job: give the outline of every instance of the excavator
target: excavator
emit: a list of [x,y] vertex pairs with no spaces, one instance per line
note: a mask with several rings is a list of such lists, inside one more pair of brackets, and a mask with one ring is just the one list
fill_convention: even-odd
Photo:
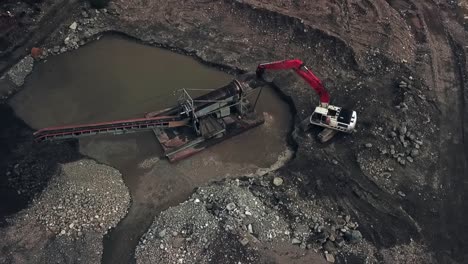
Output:
[[323,131],[319,133],[318,137],[321,142],[324,143],[330,140],[338,132],[352,133],[355,128],[357,120],[357,115],[355,111],[332,105],[330,105],[330,96],[322,82],[312,71],[307,68],[301,60],[297,59],[293,59],[289,60],[285,60],[259,64],[256,70],[257,77],[262,78],[265,70],[278,70],[291,69],[306,81],[318,95],[320,99],[320,103],[308,119],[304,120],[301,124],[303,129],[306,130],[311,124],[324,127]]

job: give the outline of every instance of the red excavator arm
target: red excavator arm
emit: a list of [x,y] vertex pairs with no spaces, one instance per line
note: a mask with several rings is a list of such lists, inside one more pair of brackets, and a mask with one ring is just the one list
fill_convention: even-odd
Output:
[[324,87],[320,79],[316,76],[306,67],[302,61],[297,59],[291,60],[286,60],[274,62],[259,64],[256,71],[257,76],[261,77],[265,69],[279,70],[284,69],[292,69],[299,75],[316,91],[320,98],[321,106],[325,107],[329,105],[330,100],[330,96]]

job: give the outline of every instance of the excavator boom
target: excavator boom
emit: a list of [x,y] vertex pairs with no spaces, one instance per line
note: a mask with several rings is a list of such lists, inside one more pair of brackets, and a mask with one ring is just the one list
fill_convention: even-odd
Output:
[[257,75],[261,76],[266,69],[271,70],[293,69],[296,73],[304,79],[316,92],[320,98],[320,102],[321,106],[325,107],[329,105],[330,100],[330,96],[323,85],[321,81],[312,71],[307,68],[301,60],[297,59],[290,60],[286,60],[267,63],[259,64],[257,68]]
[[353,133],[357,119],[357,115],[355,111],[344,109],[341,107],[330,105],[330,96],[323,85],[321,81],[312,71],[307,68],[301,60],[297,59],[293,59],[260,64],[259,64],[256,71],[258,77],[261,77],[265,70],[275,70],[292,69],[312,87],[320,97],[320,105],[316,107],[312,115],[301,123],[301,127],[306,128],[311,124],[326,128],[318,135],[321,142],[325,142],[329,140],[338,132]]

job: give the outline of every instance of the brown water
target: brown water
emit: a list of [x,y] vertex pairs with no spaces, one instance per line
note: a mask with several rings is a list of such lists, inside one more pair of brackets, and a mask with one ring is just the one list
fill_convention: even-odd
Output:
[[[218,88],[232,80],[233,76],[205,66],[189,57],[152,47],[142,45],[114,36],[107,36],[75,51],[50,58],[44,63],[37,65],[25,84],[25,88],[10,101],[18,115],[34,128],[56,125],[101,121],[142,116],[146,112],[158,110],[173,105],[176,99],[172,92],[181,88]],[[99,136],[80,139],[80,151],[84,154],[117,168],[121,171],[132,196],[132,204],[127,215],[105,239],[103,263],[128,263],[133,261],[133,254],[139,239],[160,211],[184,201],[196,187],[214,180],[256,173],[275,164],[287,150],[286,139],[291,120],[288,106],[270,89],[263,89],[257,109],[265,115],[265,124],[214,146],[188,159],[170,165],[162,156],[162,151],[153,134],[149,132],[112,136]]]

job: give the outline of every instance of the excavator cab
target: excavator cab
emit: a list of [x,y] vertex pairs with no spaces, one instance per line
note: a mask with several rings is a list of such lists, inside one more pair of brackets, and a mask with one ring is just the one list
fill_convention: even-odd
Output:
[[316,125],[332,129],[343,132],[350,133],[354,131],[357,119],[357,115],[355,111],[354,111],[331,105],[326,106],[328,107],[317,106],[314,111],[310,117],[310,123]]

